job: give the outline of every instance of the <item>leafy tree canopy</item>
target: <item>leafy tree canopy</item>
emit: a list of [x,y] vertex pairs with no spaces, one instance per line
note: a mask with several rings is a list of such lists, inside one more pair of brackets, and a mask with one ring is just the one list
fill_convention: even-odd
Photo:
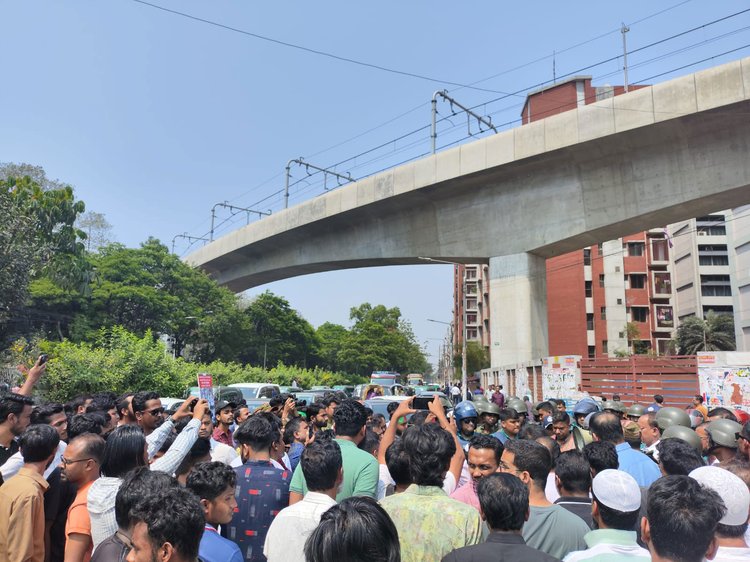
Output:
[[710,310],[705,319],[690,317],[682,321],[677,330],[676,341],[681,355],[691,355],[701,351],[732,351],[736,349],[733,317],[728,314],[717,314]]

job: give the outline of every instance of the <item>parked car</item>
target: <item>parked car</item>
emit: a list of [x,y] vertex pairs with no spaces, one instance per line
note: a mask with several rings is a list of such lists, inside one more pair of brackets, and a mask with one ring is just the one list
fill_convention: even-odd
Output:
[[336,391],[345,393],[348,397],[352,397],[354,393],[355,387],[352,385],[335,385],[333,388],[334,391]]
[[333,388],[326,386],[312,386],[310,390],[314,391],[318,391],[333,392],[334,390]]
[[236,383],[231,385],[227,388],[239,389],[244,400],[247,401],[258,399],[269,399],[278,394],[280,394],[280,389],[278,385],[267,383]]
[[166,397],[161,397],[160,399],[163,407],[165,411],[173,413],[185,400],[184,398]]
[[280,389],[280,393],[285,394],[285,393],[294,394],[298,392],[302,392],[304,390],[303,389],[293,386],[280,386],[279,389]]

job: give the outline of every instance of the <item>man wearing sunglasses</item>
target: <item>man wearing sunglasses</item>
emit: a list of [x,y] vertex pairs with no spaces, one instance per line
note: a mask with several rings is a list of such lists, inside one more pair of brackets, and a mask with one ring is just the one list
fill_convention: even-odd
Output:
[[101,461],[104,453],[105,441],[101,436],[91,433],[85,433],[71,440],[60,461],[61,475],[62,479],[77,486],[77,492],[75,498],[68,511],[65,533],[66,538],[65,551],[65,560],[79,560],[83,562],[90,562],[93,546],[91,535],[91,522],[87,506],[88,491],[93,482],[99,477]]
[[135,394],[132,399],[132,407],[136,418],[136,422],[143,430],[146,437],[153,432],[164,422],[164,409],[158,394],[152,391],[140,391]]

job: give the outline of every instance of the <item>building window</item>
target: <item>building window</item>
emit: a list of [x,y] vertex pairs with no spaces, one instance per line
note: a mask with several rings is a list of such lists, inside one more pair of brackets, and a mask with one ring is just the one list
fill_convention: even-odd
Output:
[[600,316],[602,320],[606,320],[606,307],[600,307]]
[[587,330],[594,330],[594,317],[593,313],[587,313],[586,316]]
[[709,312],[713,312],[716,314],[726,314],[733,315],[733,307],[730,305],[708,305],[703,307],[703,312],[704,318]]
[[603,274],[599,274],[599,287],[604,287],[605,285],[605,275]]
[[631,274],[629,277],[630,289],[644,289],[646,286],[646,274]]
[[631,307],[632,322],[639,322],[643,323],[647,322],[648,318],[648,307]]
[[622,299],[619,298],[616,300],[617,304],[618,305],[622,305]]
[[671,281],[671,277],[670,273],[666,272],[654,272],[654,290],[655,294],[663,295],[667,295],[671,294],[672,290]]
[[644,255],[645,246],[645,242],[627,242],[626,246],[627,252],[627,256],[635,257],[639,257]]
[[592,297],[592,281],[585,281],[585,295],[587,298]]
[[603,245],[602,243],[598,243],[597,245],[598,255],[601,256],[603,255]]
[[640,355],[646,354],[651,348],[651,342],[647,340],[633,340],[633,350],[635,354]]
[[478,335],[477,329],[473,328],[466,330],[466,334],[467,340],[476,340],[477,338],[477,333]]
[[476,283],[468,283],[466,286],[466,293],[474,295],[477,294],[477,288]]
[[583,251],[583,262],[585,266],[590,266],[591,264],[591,252],[590,248],[585,248]]
[[477,315],[475,314],[467,314],[466,316],[466,320],[467,324],[476,324],[477,322]]
[[652,239],[652,257],[653,261],[657,261],[664,262],[668,261],[669,257],[669,244],[668,240],[664,239]]
[[470,298],[466,300],[466,308],[472,310],[477,308],[477,300],[473,298]]
[[711,244],[703,245],[698,244],[699,265],[712,266],[724,266],[729,264],[727,248],[727,245],[716,244],[712,245]]
[[477,275],[477,273],[476,269],[472,268],[468,268],[465,270],[466,278],[469,279],[476,279]]
[[602,343],[602,350],[603,354],[608,354],[608,340],[603,340]]
[[658,305],[655,307],[656,319],[656,324],[658,328],[671,328],[674,326],[673,315],[673,311],[672,306]]
[[594,346],[588,346],[588,358],[593,359],[595,358],[596,354],[596,347]]
[[701,285],[701,296],[730,296],[732,295],[729,275],[700,275]]

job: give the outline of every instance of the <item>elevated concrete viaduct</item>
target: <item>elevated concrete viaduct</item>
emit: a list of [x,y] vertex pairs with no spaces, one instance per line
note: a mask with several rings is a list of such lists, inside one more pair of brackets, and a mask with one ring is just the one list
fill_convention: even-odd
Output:
[[492,336],[492,366],[527,361],[547,355],[546,286],[545,258],[643,230],[750,202],[750,57],[626,94],[603,100],[406,164],[351,184],[241,228],[192,253],[186,261],[207,271],[220,283],[236,291],[294,276],[346,268],[421,263],[420,255],[448,261],[490,264]]

